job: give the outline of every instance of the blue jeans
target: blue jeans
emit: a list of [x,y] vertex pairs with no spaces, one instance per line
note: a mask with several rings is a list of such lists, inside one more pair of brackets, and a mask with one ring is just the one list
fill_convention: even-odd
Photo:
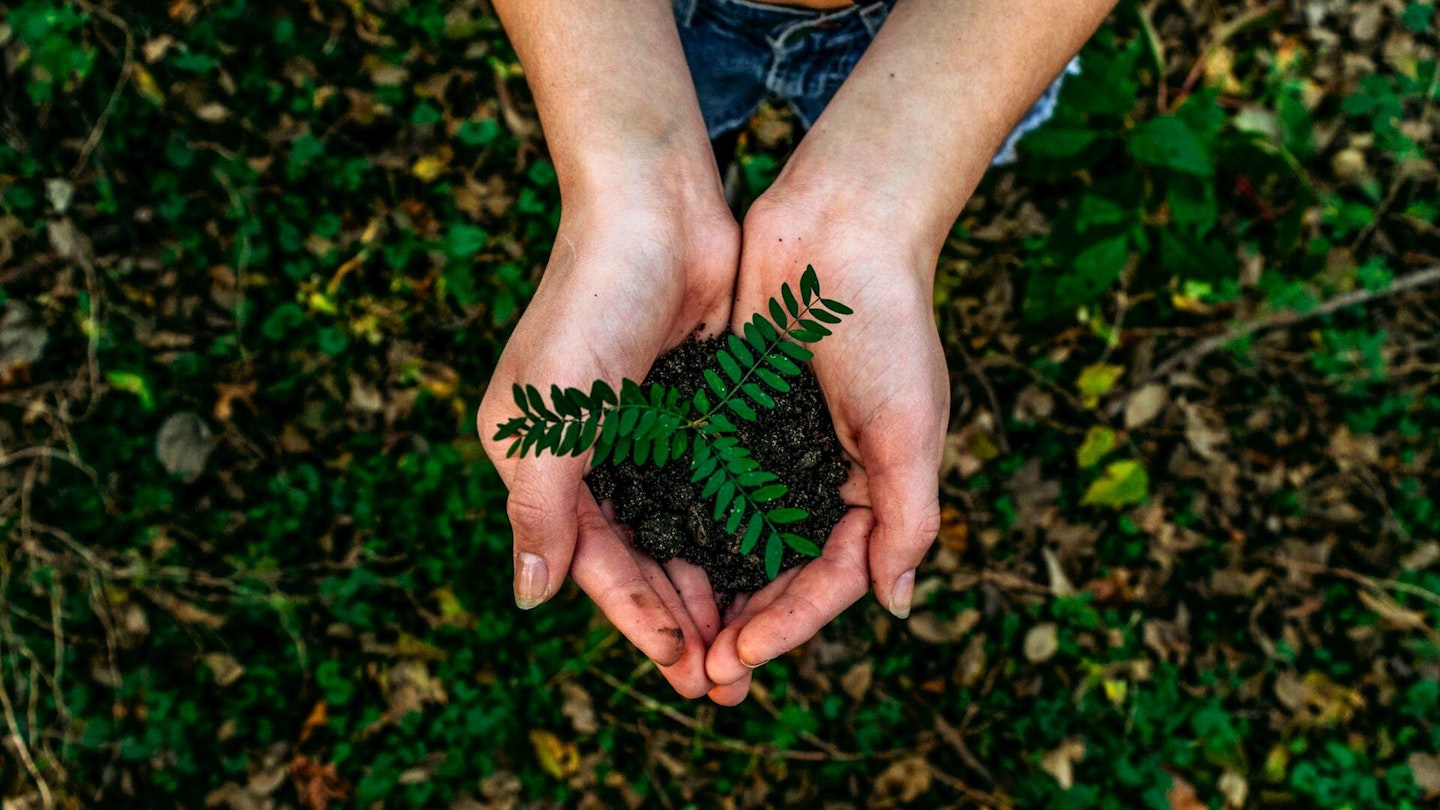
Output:
[[[859,4],[838,10],[823,11],[766,4],[747,0],[673,0],[682,42],[711,139],[719,138],[741,129],[769,95],[785,98],[804,127],[810,128],[847,77],[884,22],[895,0],[863,0]],[[993,161],[998,165],[1015,160],[1015,145],[1023,135],[1044,123],[1053,113],[1064,75],[1078,72],[1078,59],[1069,65],[1018,124]]]

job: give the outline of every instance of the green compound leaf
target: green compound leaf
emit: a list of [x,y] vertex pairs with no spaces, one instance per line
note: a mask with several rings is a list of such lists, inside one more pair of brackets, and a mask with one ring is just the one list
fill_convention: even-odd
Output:
[[773,409],[776,405],[774,399],[768,394],[756,383],[745,383],[742,387],[743,392],[753,400],[758,406],[768,409]]
[[554,451],[556,455],[568,455],[572,453],[579,442],[583,428],[583,423],[579,422],[571,422],[569,423],[564,423],[565,429],[564,434],[558,445]]
[[766,343],[776,341],[779,337],[779,333],[775,325],[758,313],[752,317],[752,322],[763,338],[765,343],[762,344],[762,352]]
[[785,525],[797,522],[803,520],[810,515],[806,510],[790,507],[784,507],[767,512],[766,517],[772,524],[779,525]]
[[813,298],[819,295],[820,289],[817,275],[813,267],[808,265],[802,276],[800,284],[801,294],[805,304],[810,304]]
[[546,406],[543,397],[538,389],[535,386],[531,385],[526,387],[525,391],[533,412],[542,416],[548,421],[555,421],[558,417],[550,410]]
[[785,341],[778,344],[779,350],[791,359],[797,362],[807,362],[813,359],[813,353],[805,347],[792,342]]
[[830,330],[816,321],[807,319],[800,321],[805,330],[812,332],[822,337],[830,336],[832,334]]
[[783,329],[788,323],[785,313],[777,299],[771,298],[768,303],[771,317],[778,326]]
[[756,326],[754,321],[744,323],[742,329],[745,339],[757,354],[763,355],[767,350],[765,339],[759,328]]
[[727,351],[723,349],[716,353],[716,358],[719,365],[731,382],[739,382],[743,376],[743,372],[733,356]]
[[736,487],[733,481],[727,479],[722,484],[715,497],[715,507],[712,519],[718,522],[722,517],[725,511],[730,505],[736,493]]
[[615,392],[604,380],[596,380],[592,385],[590,397],[592,401],[597,401],[607,406],[615,406],[618,402]]
[[691,482],[697,483],[714,473],[719,465],[719,460],[713,456],[707,458],[703,461],[694,464],[692,471]]
[[764,528],[764,521],[762,516],[757,513],[752,516],[747,526],[741,545],[741,554],[748,554],[752,552],[761,536]]
[[784,283],[781,288],[782,296],[784,300],[785,306],[791,316],[798,318],[800,311],[800,306],[793,291],[788,283]]
[[722,469],[717,469],[710,477],[702,489],[701,494],[702,498],[713,498],[718,492],[720,487],[729,480]]
[[767,577],[772,580],[778,576],[783,553],[783,541],[777,533],[772,532],[767,539],[767,544],[765,556],[765,564]]
[[798,552],[807,556],[818,557],[822,555],[822,550],[817,544],[802,536],[785,532],[782,537],[786,545]]
[[778,499],[788,492],[788,488],[782,484],[772,484],[761,488],[752,493],[750,497],[753,502],[760,503],[768,503]]
[[601,411],[595,409],[582,425],[579,439],[573,453],[578,455],[595,444]]
[[622,407],[619,411],[620,416],[617,437],[626,437],[632,435],[635,431],[636,426],[641,414],[640,409],[633,407]]
[[572,401],[567,397],[559,386],[552,384],[550,391],[550,399],[553,407],[556,413],[563,417],[570,417],[572,418],[581,416],[581,409]]
[[737,415],[745,421],[754,422],[757,418],[756,412],[742,399],[736,397],[727,401],[727,406]]
[[713,392],[723,401],[728,397],[729,390],[721,378],[712,369],[705,369],[703,373],[706,380]]
[[767,356],[766,361],[777,371],[788,376],[796,376],[800,374],[801,369],[789,358],[779,354]]
[[732,536],[739,528],[744,515],[743,503],[738,501],[730,512],[725,524],[725,532]]
[[791,387],[787,381],[773,371],[761,367],[756,369],[756,376],[763,382],[775,391],[782,393],[788,392]]
[[754,364],[754,355],[744,341],[737,335],[731,333],[726,335],[727,346],[730,351],[741,364],[748,366]]

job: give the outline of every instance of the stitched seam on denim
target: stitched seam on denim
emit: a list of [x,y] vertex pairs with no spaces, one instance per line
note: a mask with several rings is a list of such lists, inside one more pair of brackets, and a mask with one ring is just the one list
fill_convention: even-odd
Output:
[[889,8],[883,0],[878,0],[873,4],[860,10],[860,18],[872,38],[876,35],[885,21],[888,17]]

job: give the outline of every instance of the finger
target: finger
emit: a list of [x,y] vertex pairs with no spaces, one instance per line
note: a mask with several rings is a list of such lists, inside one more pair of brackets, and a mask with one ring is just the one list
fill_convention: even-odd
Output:
[[704,696],[714,685],[706,676],[705,665],[707,646],[700,631],[689,615],[683,601],[663,569],[651,557],[634,551],[631,555],[644,572],[651,587],[679,626],[684,646],[679,660],[672,664],[657,666],[661,673],[678,693],[689,700]]
[[707,648],[714,640],[720,629],[719,608],[707,575],[701,567],[677,557],[666,563],[663,567],[680,598],[688,615],[698,629],[700,637]]
[[582,590],[587,593],[613,625],[644,654],[664,668],[680,662],[686,651],[686,638],[679,619],[673,615],[627,546],[604,519],[592,499],[581,500],[578,516],[580,528],[571,575]]
[[743,702],[748,695],[750,685],[752,677],[748,671],[742,679],[732,684],[714,686],[707,695],[714,703],[724,706],[734,706]]
[[753,667],[740,660],[736,644],[740,634],[748,622],[764,608],[774,602],[800,573],[802,567],[796,567],[785,572],[763,588],[747,597],[738,615],[734,615],[712,643],[706,661],[707,674],[715,683],[723,685],[733,684],[748,677]]
[[810,639],[848,607],[864,596],[868,589],[867,542],[874,524],[869,509],[850,509],[836,526],[825,546],[821,557],[806,564],[795,578],[773,602],[753,615],[740,631],[736,641],[736,653],[739,660],[751,668],[769,661],[791,650]]
[[557,592],[569,570],[577,539],[577,503],[582,492],[593,503],[583,482],[584,460],[572,458],[541,457],[525,460],[515,466],[507,504],[507,511],[514,536],[514,591],[517,607],[528,610],[544,602]]
[[728,625],[736,620],[742,615],[745,608],[748,604],[751,595],[747,593],[742,593],[735,596],[730,605],[726,608],[722,621],[722,625]]
[[911,610],[916,569],[938,534],[940,523],[938,468],[942,438],[936,435],[933,454],[915,450],[927,443],[914,436],[907,455],[896,452],[893,436],[886,431],[867,431],[862,440],[867,463],[868,491],[875,518],[875,527],[869,543],[869,557],[871,581],[877,600],[899,619],[907,618]]

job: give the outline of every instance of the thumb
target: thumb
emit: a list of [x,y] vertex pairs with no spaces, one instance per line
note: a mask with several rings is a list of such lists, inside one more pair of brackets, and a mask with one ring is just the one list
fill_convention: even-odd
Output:
[[937,444],[934,454],[916,451],[935,442],[931,437],[882,435],[866,437],[870,446],[863,450],[875,524],[869,546],[871,582],[877,600],[899,619],[907,618],[910,612],[917,567],[938,535],[940,524],[938,473],[940,448]]
[[517,607],[528,610],[546,601],[558,591],[569,569],[577,538],[577,502],[585,464],[584,460],[573,458],[537,457],[523,460],[515,466],[507,504],[507,512],[514,536],[514,593]]

